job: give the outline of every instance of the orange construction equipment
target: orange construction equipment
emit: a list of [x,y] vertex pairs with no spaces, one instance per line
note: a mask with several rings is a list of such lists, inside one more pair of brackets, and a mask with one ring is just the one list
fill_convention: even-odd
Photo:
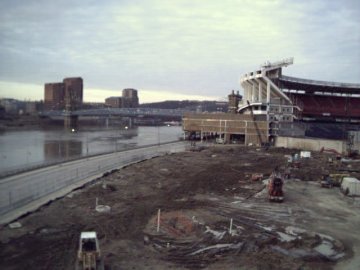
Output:
[[269,201],[283,202],[284,198],[283,185],[284,182],[282,177],[281,174],[275,171],[275,172],[272,173],[268,182],[268,187]]

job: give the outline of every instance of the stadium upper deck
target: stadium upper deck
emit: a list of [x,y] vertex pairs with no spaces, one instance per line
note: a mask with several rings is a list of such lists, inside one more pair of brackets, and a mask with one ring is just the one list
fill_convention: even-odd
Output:
[[307,94],[322,93],[334,94],[357,95],[360,97],[360,84],[343,83],[335,82],[321,81],[305,79],[281,75],[279,79],[279,87],[284,90],[286,89],[290,90],[303,91]]
[[295,119],[307,119],[333,121],[342,121],[347,120],[356,121],[360,121],[360,84],[343,83],[311,80],[286,76],[282,75],[282,68],[293,63],[293,57],[279,62],[271,63],[267,62],[258,70],[244,75],[241,79],[241,84],[244,90],[244,95],[243,102],[238,111],[241,113],[249,113],[251,108],[255,114],[266,114],[269,121],[292,121]]

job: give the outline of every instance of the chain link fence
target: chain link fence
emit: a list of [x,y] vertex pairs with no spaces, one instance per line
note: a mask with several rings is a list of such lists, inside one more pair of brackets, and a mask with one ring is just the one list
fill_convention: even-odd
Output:
[[52,199],[63,196],[72,190],[103,175],[103,174],[130,164],[169,153],[181,152],[185,150],[185,146],[184,142],[178,142],[174,143],[170,143],[145,147],[102,155],[84,158],[74,161],[59,164],[7,177],[0,180],[0,222],[2,223],[11,216],[14,216],[14,210],[19,216],[29,211],[29,204],[34,204],[34,208],[38,207],[42,204]]

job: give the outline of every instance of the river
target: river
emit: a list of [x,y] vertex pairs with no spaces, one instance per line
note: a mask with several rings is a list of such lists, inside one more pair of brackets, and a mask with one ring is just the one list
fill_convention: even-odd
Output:
[[41,130],[8,131],[0,133],[0,175],[13,171],[29,168],[46,164],[50,164],[64,160],[107,152],[119,151],[140,146],[163,143],[177,140],[181,137],[182,131],[182,127],[166,126],[158,127],[138,127],[127,129],[107,129],[93,128],[83,129],[74,133],[61,129]]

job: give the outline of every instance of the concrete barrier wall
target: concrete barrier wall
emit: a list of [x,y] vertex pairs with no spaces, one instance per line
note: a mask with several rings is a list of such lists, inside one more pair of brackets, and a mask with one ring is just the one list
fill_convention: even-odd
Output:
[[284,137],[278,136],[280,137],[276,137],[275,144],[276,147],[281,147],[298,149],[312,151],[320,151],[322,148],[327,149],[333,149],[340,153],[345,153],[346,151],[346,145],[344,141],[336,140],[331,140],[312,138],[302,138],[288,137]]
[[83,185],[101,176],[105,173],[125,166],[130,164],[168,153],[185,151],[185,144],[182,142],[178,142],[148,147],[146,147],[88,158],[81,159],[76,161],[64,163],[55,166],[51,166],[9,177],[0,180],[0,223],[8,222],[19,216],[35,209],[45,203],[56,198],[63,196],[74,189]]

